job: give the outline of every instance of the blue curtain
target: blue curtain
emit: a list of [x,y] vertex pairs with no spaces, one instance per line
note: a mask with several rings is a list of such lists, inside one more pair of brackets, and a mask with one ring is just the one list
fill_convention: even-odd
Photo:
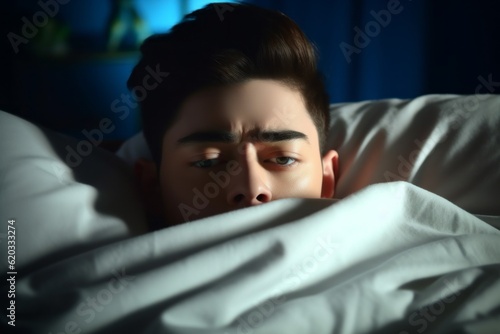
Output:
[[474,94],[478,85],[490,80],[490,90],[483,88],[482,92],[498,93],[500,89],[500,17],[500,1],[477,1],[371,0],[298,1],[276,0],[250,0],[254,4],[282,11],[296,21],[319,49],[320,67],[325,76],[332,102],[398,97],[409,98],[432,93]]

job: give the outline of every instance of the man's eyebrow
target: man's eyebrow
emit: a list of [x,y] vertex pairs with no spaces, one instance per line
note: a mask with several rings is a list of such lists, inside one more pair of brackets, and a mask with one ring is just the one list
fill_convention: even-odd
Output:
[[307,135],[301,132],[296,131],[292,130],[273,130],[269,131],[255,131],[251,136],[255,141],[260,142],[274,142],[285,141],[289,140],[302,139],[309,142]]
[[237,141],[238,137],[237,135],[231,132],[227,131],[197,131],[179,139],[177,141],[178,144],[192,143],[209,142],[233,143]]
[[[209,142],[232,143],[237,142],[240,137],[239,135],[228,131],[197,131],[177,140],[177,144],[196,143]],[[309,142],[307,135],[301,132],[293,130],[266,130],[268,131],[255,130],[250,133],[250,138],[255,142],[275,142],[302,139]]]

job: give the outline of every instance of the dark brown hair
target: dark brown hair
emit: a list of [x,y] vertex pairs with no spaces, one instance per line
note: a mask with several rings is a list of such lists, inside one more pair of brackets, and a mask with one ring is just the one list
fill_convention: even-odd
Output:
[[273,79],[284,83],[302,94],[308,111],[317,129],[320,142],[320,150],[324,149],[329,123],[329,98],[324,86],[322,74],[318,71],[315,49],[296,23],[282,13],[242,3],[220,3],[208,5],[187,15],[167,33],[154,35],[145,40],[141,47],[142,57],[134,69],[127,83],[129,89],[142,85],[151,68],[170,73],[156,88],[146,92],[148,94],[140,99],[140,103],[144,135],[155,161],[160,164],[163,135],[175,120],[181,103],[188,97],[197,91],[210,86],[224,86],[243,82],[250,79]]

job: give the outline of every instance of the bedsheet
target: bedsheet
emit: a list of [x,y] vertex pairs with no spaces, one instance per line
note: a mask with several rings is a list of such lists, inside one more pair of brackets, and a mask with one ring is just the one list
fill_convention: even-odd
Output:
[[[456,333],[458,328],[471,333],[494,333],[500,326],[500,232],[489,224],[438,196],[405,182],[393,182],[372,185],[339,201],[323,199],[284,199],[191,222],[178,226],[110,242],[75,253],[43,259],[43,265],[20,269],[16,284],[16,330],[23,333],[355,333]],[[32,224],[33,235],[18,239],[19,247],[30,247],[30,238],[36,238],[37,224]],[[84,227],[75,225],[72,234]],[[10,319],[3,317],[3,325]]]

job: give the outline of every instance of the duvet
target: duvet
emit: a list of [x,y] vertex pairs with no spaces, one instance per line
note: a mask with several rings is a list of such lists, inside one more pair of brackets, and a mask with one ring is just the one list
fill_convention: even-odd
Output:
[[456,333],[458,329],[472,333],[494,333],[500,326],[500,232],[485,221],[496,222],[494,217],[475,217],[442,198],[405,182],[394,182],[370,186],[340,201],[321,199],[287,199],[223,214],[150,233],[103,244],[55,261],[45,258],[45,265],[23,275],[16,283],[17,329],[24,333],[356,333]]

